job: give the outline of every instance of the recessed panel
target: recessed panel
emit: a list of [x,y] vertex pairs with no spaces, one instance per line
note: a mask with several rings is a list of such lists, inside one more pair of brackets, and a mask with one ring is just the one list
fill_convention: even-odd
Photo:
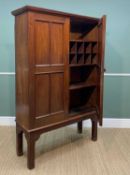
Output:
[[49,90],[49,74],[42,74],[40,75],[36,75],[35,82],[35,93],[36,107],[35,105],[36,109],[36,117],[48,115],[50,113],[49,106],[49,98],[50,100],[49,95],[50,97]]
[[35,56],[36,64],[49,64],[49,55],[50,51],[49,40],[50,42],[49,37],[49,24],[48,22],[40,21],[36,21],[35,24]]
[[55,74],[51,74],[51,113],[53,113],[63,111],[63,107],[64,95],[64,84],[63,77],[63,73],[53,73]]
[[64,63],[63,58],[63,49],[64,45],[63,34],[63,24],[61,23],[51,23],[51,29],[50,27],[51,33],[51,64],[62,64]]

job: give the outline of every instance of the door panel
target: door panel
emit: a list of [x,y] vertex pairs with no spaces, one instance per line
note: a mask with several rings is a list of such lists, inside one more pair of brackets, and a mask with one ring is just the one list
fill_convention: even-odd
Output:
[[99,26],[99,39],[98,37],[99,41],[99,63],[101,66],[99,70],[98,75],[100,75],[98,81],[98,101],[99,117],[99,124],[102,125],[103,111],[103,91],[104,75],[104,63],[105,47],[105,41],[106,25],[106,16],[104,16],[101,18],[98,28]]
[[64,111],[64,105],[63,107],[64,99],[64,95],[63,97],[64,90],[63,92],[64,88],[64,84],[63,73],[53,73],[55,74],[51,74],[51,84],[50,82],[51,86],[50,88],[51,90],[51,113],[59,112],[63,111],[62,112]]
[[35,53],[36,57],[35,60],[36,64],[40,65],[43,64],[45,64],[43,65],[49,64],[49,55],[50,51],[49,36],[49,24],[48,22],[36,21],[35,24]]
[[63,34],[64,36],[63,29],[63,24],[61,23],[51,23],[50,27],[51,39],[51,64],[63,64],[64,60],[63,59],[63,44],[64,40],[63,36],[64,38]]
[[34,34],[33,32],[34,41],[32,45],[35,54],[34,63],[34,74],[33,83],[36,84],[31,86],[34,87],[33,91],[36,95],[33,97],[34,101],[33,103],[32,101],[32,105],[35,109],[33,113],[34,119],[38,119],[51,116],[58,115],[63,115],[68,109],[68,85],[69,87],[68,78],[68,64],[69,42],[69,19],[65,18],[54,17],[47,15],[42,14],[34,16],[34,29],[33,27]]
[[50,79],[49,74],[42,74],[40,75],[36,75],[35,80],[35,101],[36,99],[35,103],[36,101],[35,107],[36,113],[36,117],[40,116],[44,116],[49,114],[50,113],[49,100],[50,93],[49,91],[50,81],[49,81]]

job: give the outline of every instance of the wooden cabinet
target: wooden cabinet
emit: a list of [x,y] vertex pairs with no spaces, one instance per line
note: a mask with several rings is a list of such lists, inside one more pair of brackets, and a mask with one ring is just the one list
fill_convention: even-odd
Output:
[[40,8],[26,6],[11,12],[15,17],[15,36],[16,58],[16,123],[17,153],[19,156],[23,154],[22,141],[23,132],[25,134],[27,142],[27,150],[28,168],[30,169],[34,168],[35,146],[35,142],[42,133],[77,122],[78,124],[78,130],[80,134],[82,131],[82,121],[86,119],[91,119],[92,123],[92,140],[97,140],[97,122],[102,125],[103,93],[104,56],[105,38],[105,23],[106,17],[98,18],[94,18],[66,13]]

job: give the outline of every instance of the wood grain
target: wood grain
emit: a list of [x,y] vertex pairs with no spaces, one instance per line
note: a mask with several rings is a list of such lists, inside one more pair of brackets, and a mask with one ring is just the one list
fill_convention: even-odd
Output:
[[104,38],[105,34],[105,18],[100,19],[75,15],[38,8],[27,6],[12,12],[12,14],[16,15],[16,21],[15,25],[16,29],[16,103],[16,129],[17,155],[22,155],[23,143],[23,132],[26,137],[27,143],[27,165],[29,169],[33,169],[35,166],[35,143],[42,133],[56,129],[77,122],[78,124],[78,129],[81,134],[82,130],[82,121],[86,119],[90,119],[92,124],[92,130],[91,139],[96,142],[97,138],[97,122],[102,122],[103,96],[103,80],[104,48],[105,42]]

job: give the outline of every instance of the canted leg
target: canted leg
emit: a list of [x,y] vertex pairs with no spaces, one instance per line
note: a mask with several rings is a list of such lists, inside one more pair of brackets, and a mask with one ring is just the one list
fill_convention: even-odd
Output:
[[81,121],[77,123],[78,133],[82,133],[82,129],[83,125],[82,127],[83,123],[82,121]]
[[33,169],[35,166],[35,138],[33,134],[29,133],[25,134],[27,142],[27,166],[29,169]]
[[96,117],[91,119],[92,123],[92,140],[95,141],[97,140],[97,118]]
[[16,124],[16,151],[18,156],[22,156],[23,154],[23,132],[21,128]]

